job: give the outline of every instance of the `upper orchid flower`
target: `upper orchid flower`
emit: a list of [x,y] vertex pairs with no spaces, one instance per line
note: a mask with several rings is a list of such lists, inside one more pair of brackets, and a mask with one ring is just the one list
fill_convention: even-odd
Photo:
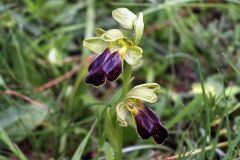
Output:
[[129,40],[125,37],[121,31],[117,29],[111,29],[106,31],[97,27],[96,32],[97,37],[92,37],[84,40],[83,46],[89,49],[95,53],[99,54],[91,63],[88,69],[89,73],[85,80],[86,83],[91,84],[95,86],[99,86],[103,85],[107,81],[113,81],[117,79],[120,75],[122,71],[123,58],[129,65],[135,65],[139,63],[142,56],[142,49],[134,44]]
[[142,102],[146,102],[153,103],[157,101],[157,97],[156,92],[160,91],[160,87],[158,84],[154,83],[145,83],[147,84],[140,85],[135,87],[128,92],[124,101],[124,102],[119,103],[117,107],[117,116],[118,120],[120,123],[120,125],[125,127],[128,125],[127,120],[128,111],[130,111],[132,115],[132,117],[135,123],[136,129],[141,138],[146,139],[153,137],[154,141],[159,144],[163,143],[166,138],[168,137],[168,133],[166,129],[160,122],[160,120],[156,113]]

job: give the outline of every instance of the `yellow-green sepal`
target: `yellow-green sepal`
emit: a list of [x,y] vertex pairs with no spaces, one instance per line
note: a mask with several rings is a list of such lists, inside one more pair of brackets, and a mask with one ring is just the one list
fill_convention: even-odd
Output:
[[154,93],[159,93],[161,88],[159,84],[157,83],[147,83],[139,85],[138,85],[133,88],[143,88],[141,87],[147,88],[153,90]]
[[108,47],[109,43],[109,42],[106,41],[99,37],[90,37],[92,38],[88,38],[83,41],[83,46],[87,48],[93,52],[99,54],[103,53],[104,50]]
[[115,42],[120,39],[124,39],[126,38],[120,30],[116,29],[111,29],[107,31],[104,30],[100,28],[97,28],[96,31],[96,35],[100,36],[99,37],[95,37],[87,38],[83,41],[83,46],[87,48],[93,52],[99,54],[101,54],[110,44],[118,44],[113,42]]
[[[123,34],[119,29],[111,29],[105,32],[100,36],[104,41],[109,42],[113,42],[120,39],[126,38]],[[101,30],[97,31],[100,32],[100,31]]]
[[160,86],[156,83],[148,83],[144,84],[137,86],[133,88],[127,93],[126,98],[127,99],[136,99],[147,102],[151,103],[155,103],[157,101],[157,97],[156,93],[159,92],[160,88]]

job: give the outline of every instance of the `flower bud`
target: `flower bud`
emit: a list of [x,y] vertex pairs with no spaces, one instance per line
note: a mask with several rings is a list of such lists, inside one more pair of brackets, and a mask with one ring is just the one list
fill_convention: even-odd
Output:
[[137,18],[137,16],[126,8],[119,8],[115,10],[112,13],[113,18],[121,25],[121,27],[128,30],[132,30],[134,25],[134,22]]

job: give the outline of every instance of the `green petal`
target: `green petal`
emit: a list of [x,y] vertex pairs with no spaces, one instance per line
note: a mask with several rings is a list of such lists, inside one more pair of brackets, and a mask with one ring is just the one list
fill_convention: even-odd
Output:
[[143,34],[144,28],[143,14],[140,12],[138,18],[134,23],[134,27],[135,33],[136,34],[135,37],[135,43],[137,43],[138,44]]
[[120,30],[116,29],[111,29],[107,31],[101,35],[101,37],[104,41],[108,42],[112,42],[120,39],[126,38]]
[[142,84],[134,87],[135,88],[143,88],[141,87],[147,88],[153,90],[153,92],[158,93],[159,93],[160,89],[160,85],[156,83],[144,83],[146,84]]
[[140,60],[142,56],[142,52],[143,52],[141,48],[137,46],[133,46],[129,48],[128,48],[124,56],[125,61],[129,64],[132,65],[136,65],[140,63]]
[[144,101],[151,103],[153,103],[157,101],[157,97],[156,93],[159,92],[160,88],[160,86],[156,83],[147,83],[145,84],[139,85],[133,88],[127,93],[126,98],[127,99],[136,99]]
[[95,30],[96,36],[100,37],[98,36],[100,36],[106,32],[104,29],[100,28],[96,28],[96,32]]
[[133,28],[133,24],[134,22],[137,18],[137,16],[126,8],[119,8],[115,10],[112,13],[113,18],[120,24],[122,28],[129,30],[132,30]]
[[109,43],[109,42],[104,41],[102,38],[96,37],[90,37],[92,38],[88,38],[83,41],[83,46],[87,48],[93,52],[99,54],[100,54],[108,47]]
[[112,53],[121,49],[122,47],[121,43],[120,45],[118,41],[113,41],[115,42],[111,42],[108,47],[110,49],[111,53]]
[[126,99],[130,98],[131,99],[137,99],[151,103],[155,103],[157,100],[157,96],[153,91],[153,90],[147,88],[141,87],[143,88],[134,88],[127,93],[126,98]]
[[122,102],[118,104],[116,108],[117,114],[117,120],[119,121],[119,125],[123,127],[127,127],[128,125],[127,121],[125,120],[127,120],[128,110],[126,105],[124,105],[126,104]]

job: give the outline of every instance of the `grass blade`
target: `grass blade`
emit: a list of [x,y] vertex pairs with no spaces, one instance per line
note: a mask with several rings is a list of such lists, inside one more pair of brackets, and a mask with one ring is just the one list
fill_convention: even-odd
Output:
[[10,150],[21,160],[28,160],[27,158],[17,146],[17,145],[13,143],[5,131],[1,128],[0,129],[0,140],[4,142],[6,144],[9,149]]
[[92,132],[96,125],[98,121],[98,119],[96,119],[93,124],[91,128],[88,133],[83,140],[79,145],[72,158],[72,160],[77,160],[81,159],[81,157],[86,146]]

